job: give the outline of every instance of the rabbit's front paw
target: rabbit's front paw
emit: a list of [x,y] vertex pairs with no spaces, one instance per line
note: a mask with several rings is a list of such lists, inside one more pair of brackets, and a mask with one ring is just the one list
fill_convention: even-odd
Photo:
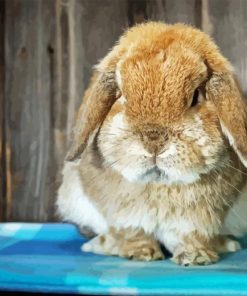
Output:
[[219,258],[218,254],[214,251],[205,249],[201,248],[203,249],[187,250],[182,250],[174,254],[174,255],[171,260],[180,265],[188,266],[193,265],[207,265],[215,263]]
[[164,254],[163,254],[159,245],[156,241],[150,240],[146,240],[141,241],[133,241],[135,242],[128,241],[124,242],[124,243],[121,249],[121,253],[120,256],[135,260],[144,261],[151,261],[164,259]]
[[118,241],[114,239],[111,235],[107,234],[103,234],[95,237],[82,245],[81,250],[85,252],[90,252],[98,254],[113,255],[118,255],[119,253],[119,249],[120,245]]
[[151,236],[145,234],[143,230],[133,230],[129,228],[127,229],[116,230],[113,228],[111,228],[108,233],[99,235],[83,245],[81,249],[85,252],[91,252],[100,254],[113,255],[127,258],[135,260],[146,261],[159,260],[165,258],[161,250],[159,243]]

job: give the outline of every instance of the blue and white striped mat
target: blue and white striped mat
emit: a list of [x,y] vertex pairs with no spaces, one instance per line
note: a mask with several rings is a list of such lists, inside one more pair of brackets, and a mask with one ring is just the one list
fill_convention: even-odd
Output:
[[245,248],[237,253],[225,255],[217,264],[201,267],[184,267],[178,266],[168,260],[153,262],[136,262],[114,257],[110,257],[81,252],[80,247],[85,240],[73,225],[65,224],[40,224],[6,223],[0,225],[0,290],[13,291],[47,292],[85,294],[135,295],[218,295],[234,295],[238,296],[247,295],[247,237],[243,241]]

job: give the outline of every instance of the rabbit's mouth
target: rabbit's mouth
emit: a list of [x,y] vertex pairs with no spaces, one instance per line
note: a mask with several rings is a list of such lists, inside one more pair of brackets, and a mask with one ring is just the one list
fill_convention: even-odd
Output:
[[159,176],[163,173],[162,172],[158,167],[158,166],[155,165],[153,168],[149,169],[142,175],[146,176],[145,175],[149,176],[152,175],[159,177],[161,177]]
[[165,172],[159,168],[159,167],[155,165],[153,168],[149,169],[147,169],[145,173],[141,175],[141,180],[145,182],[160,182],[162,178],[163,179],[167,179],[169,177],[167,176],[166,176]]
[[170,169],[164,170],[159,167],[156,165],[150,169],[147,169],[141,176],[140,180],[141,182],[150,183],[160,183],[168,185],[175,184],[188,184],[192,183],[196,181],[200,178],[200,174],[193,172],[183,172],[183,173],[178,170],[175,171]]

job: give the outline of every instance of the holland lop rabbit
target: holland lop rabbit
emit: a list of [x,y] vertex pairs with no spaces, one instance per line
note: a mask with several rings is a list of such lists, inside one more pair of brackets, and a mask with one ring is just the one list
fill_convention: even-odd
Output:
[[126,31],[113,48],[95,68],[90,84],[84,95],[75,126],[73,142],[64,165],[63,174],[63,181],[58,193],[57,204],[58,211],[63,220],[77,224],[82,231],[89,230],[94,234],[93,238],[81,247],[85,251],[119,256],[141,260],[156,260],[164,257],[159,244],[164,245],[173,255],[172,259],[179,264],[186,265],[209,264],[217,261],[221,252],[233,252],[241,248],[239,243],[226,234],[241,235],[247,228],[247,129],[247,107],[234,77],[232,66],[209,37],[198,29],[182,24],[168,25],[156,22],[149,22],[134,27]]

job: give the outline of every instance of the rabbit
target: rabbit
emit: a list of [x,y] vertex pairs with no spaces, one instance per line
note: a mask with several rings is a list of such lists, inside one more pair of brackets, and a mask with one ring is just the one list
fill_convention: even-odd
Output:
[[90,83],[80,106],[74,130],[72,143],[65,160],[63,171],[63,181],[58,191],[56,206],[61,219],[74,223],[81,229],[89,229],[94,236],[81,247],[83,251],[148,261],[163,259],[162,244],[172,255],[172,261],[182,265],[204,265],[217,262],[220,253],[241,250],[239,242],[228,235],[243,235],[247,228],[247,170],[247,107],[231,65],[208,35],[193,27],[181,23],[170,25],[160,22],[147,22],[135,26],[127,30],[112,49],[95,67]]

